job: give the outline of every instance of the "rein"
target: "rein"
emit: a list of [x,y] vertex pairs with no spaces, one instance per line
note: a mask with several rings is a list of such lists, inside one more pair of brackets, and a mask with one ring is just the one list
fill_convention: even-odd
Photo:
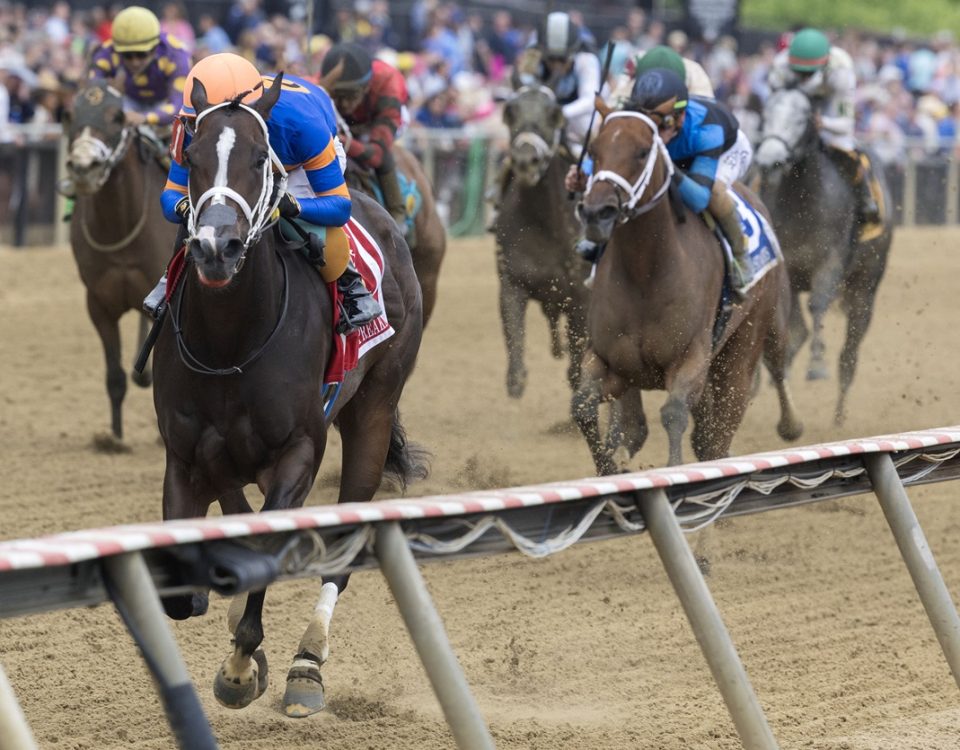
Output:
[[[197,115],[195,128],[198,130],[203,119],[212,112],[227,107],[242,109],[252,115],[260,125],[268,150],[270,164],[264,164],[260,194],[252,207],[240,193],[225,185],[214,185],[202,194],[195,204],[188,184],[188,198],[190,208],[187,223],[189,235],[188,240],[197,238],[197,217],[204,204],[208,201],[212,204],[225,204],[227,197],[235,202],[243,212],[249,224],[248,234],[243,243],[244,253],[236,265],[239,269],[250,246],[259,239],[265,229],[277,222],[273,215],[286,189],[287,173],[283,165],[270,145],[268,129],[265,120],[256,110],[244,104],[228,101],[207,108]],[[274,181],[274,168],[279,173],[280,177],[275,190]]]
[[184,291],[186,284],[180,284],[179,295],[175,309],[171,306],[170,313],[179,354],[182,362],[188,369],[199,374],[221,376],[243,374],[245,368],[249,367],[261,357],[281,328],[287,314],[289,298],[289,284],[287,263],[282,253],[277,252],[283,269],[283,287],[280,313],[274,328],[261,346],[251,355],[239,365],[234,365],[224,368],[213,368],[200,361],[189,349],[184,339],[183,332],[180,322]]
[[[620,202],[620,212],[617,223],[624,223],[651,210],[667,193],[674,171],[674,167],[655,123],[648,117],[642,113],[624,110],[611,113],[605,118],[604,123],[618,117],[628,117],[640,120],[653,131],[653,143],[641,173],[635,182],[631,183],[620,174],[611,170],[600,170],[589,178],[586,189],[588,193],[594,184],[600,182],[609,182],[624,192],[628,198],[626,203]],[[650,185],[658,156],[662,156],[665,160],[667,173],[663,183],[657,190],[649,201],[639,205],[640,199]]]

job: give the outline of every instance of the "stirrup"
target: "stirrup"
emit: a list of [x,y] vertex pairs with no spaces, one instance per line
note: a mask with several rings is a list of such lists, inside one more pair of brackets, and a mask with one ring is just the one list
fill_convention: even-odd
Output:
[[365,295],[351,299],[345,298],[339,302],[339,318],[336,329],[337,333],[345,334],[363,327],[374,320],[382,314],[382,308],[369,292]]
[[158,319],[158,311],[165,300],[167,284],[166,272],[143,301],[143,310],[149,314],[154,319]]

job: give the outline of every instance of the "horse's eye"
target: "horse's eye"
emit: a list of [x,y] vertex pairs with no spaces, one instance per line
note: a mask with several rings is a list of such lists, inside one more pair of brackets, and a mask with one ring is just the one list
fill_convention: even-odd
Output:
[[263,153],[257,156],[256,164],[257,168],[262,168],[265,164],[268,158],[268,154]]

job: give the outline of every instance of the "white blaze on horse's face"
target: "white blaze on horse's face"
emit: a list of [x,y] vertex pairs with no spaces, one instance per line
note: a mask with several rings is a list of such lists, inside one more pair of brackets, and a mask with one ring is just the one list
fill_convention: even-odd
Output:
[[764,109],[763,118],[762,140],[754,156],[754,161],[761,167],[769,168],[787,163],[806,132],[811,114],[810,100],[801,92],[794,90],[784,90],[772,95]]
[[[218,158],[218,165],[214,185],[217,189],[228,186],[228,172],[230,155],[236,142],[236,133],[234,129],[230,127],[224,127],[219,136],[216,149]],[[225,198],[223,194],[219,193],[212,199],[211,203],[216,204],[216,203],[225,204]]]

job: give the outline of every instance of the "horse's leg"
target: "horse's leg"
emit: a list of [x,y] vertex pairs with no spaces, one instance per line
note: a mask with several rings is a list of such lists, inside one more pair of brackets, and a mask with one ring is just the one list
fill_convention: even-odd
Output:
[[[243,708],[262,695],[266,687],[267,659],[264,651],[259,648],[263,640],[262,611],[266,590],[248,592],[242,615],[234,626],[229,615],[228,624],[234,634],[234,650],[223,662],[214,680],[214,695],[221,704],[230,708]],[[289,445],[276,464],[272,481],[265,495],[263,511],[300,507],[308,493],[319,465],[318,455],[322,455],[325,446],[321,445],[318,453],[313,438],[304,437]],[[228,503],[237,503],[238,499],[235,493],[227,493]]]
[[[609,448],[601,438],[599,424],[599,406],[601,398],[601,387],[599,378],[585,370],[573,398],[573,416],[589,447],[598,475],[608,475],[616,472],[616,466],[613,461]],[[596,367],[603,367],[598,358],[588,349],[584,357],[584,362],[593,361]]]
[[525,319],[526,306],[528,298],[526,292],[502,275],[500,287],[500,310],[502,326],[506,344],[508,360],[507,379],[507,391],[510,398],[520,398],[525,390],[527,374],[523,361],[524,353]]
[[845,339],[839,359],[839,395],[834,415],[834,423],[840,427],[845,421],[846,398],[854,377],[858,360],[859,349],[872,319],[873,307],[877,285],[873,283],[872,288],[865,288],[861,285],[851,283],[844,292],[844,304],[847,314],[847,327]]
[[[371,500],[380,485],[389,449],[396,412],[396,398],[377,399],[373,389],[363,387],[343,408],[338,416],[342,442],[341,484],[338,502],[365,502]],[[329,627],[338,597],[348,584],[349,574],[324,577],[319,601],[300,642],[293,664],[288,672],[283,704],[285,714],[292,717],[304,717],[322,710],[325,702],[321,670],[329,655]],[[383,384],[384,391],[391,386]],[[376,375],[371,371],[368,378]]]
[[106,386],[111,406],[111,423],[113,435],[119,440],[123,439],[122,420],[122,405],[127,389],[126,375],[120,363],[121,350],[120,333],[117,319],[110,314],[92,294],[88,292],[86,297],[88,312],[101,340],[104,352],[106,365]]
[[224,515],[246,513],[251,513],[255,511],[248,502],[242,489],[238,490],[222,493],[218,500]]
[[786,349],[786,366],[789,368],[798,352],[805,342],[809,335],[809,330],[806,323],[801,305],[799,292],[791,288],[790,295],[790,311]]
[[614,446],[612,455],[614,463],[622,471],[626,469],[628,463],[640,450],[648,437],[649,429],[643,409],[642,393],[639,387],[630,387],[612,403],[606,441],[608,446]]
[[[787,371],[789,364],[788,345],[790,322],[797,309],[795,305],[791,307],[789,321],[779,307],[773,311],[773,322],[764,340],[763,361],[777,390],[780,409],[780,419],[777,426],[777,432],[782,439],[789,441],[796,440],[802,435],[804,427],[796,412],[787,378]],[[795,292],[790,295],[795,298]]]
[[560,325],[561,311],[560,306],[545,302],[541,304],[544,312],[548,322],[551,345],[551,356],[556,359],[562,358],[564,352],[563,348],[563,344],[560,333]]
[[700,400],[706,383],[710,358],[710,352],[699,352],[693,349],[677,367],[667,371],[665,375],[665,388],[669,395],[661,410],[661,422],[668,436],[669,448],[668,465],[676,465],[682,463],[682,441],[689,422],[691,407]]
[[839,254],[831,253],[827,260],[813,275],[808,305],[812,320],[811,358],[807,375],[808,380],[825,379],[829,376],[824,357],[825,347],[823,336],[823,320],[830,305],[836,296],[844,272]]
[[[135,352],[139,353],[142,349],[152,323],[147,315],[139,315],[138,342]],[[149,361],[141,373],[137,373],[136,370],[131,369],[131,377],[136,384],[141,387],[149,387],[152,382],[152,370]]]

